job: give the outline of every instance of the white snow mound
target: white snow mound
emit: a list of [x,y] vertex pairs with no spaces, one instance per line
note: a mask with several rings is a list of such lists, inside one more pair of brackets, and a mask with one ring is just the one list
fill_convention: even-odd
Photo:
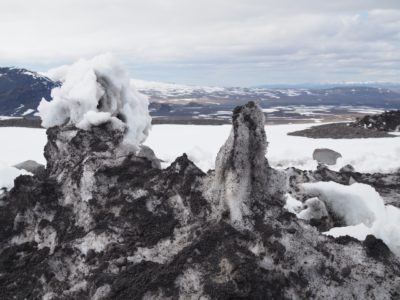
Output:
[[62,82],[62,86],[54,88],[51,93],[52,98],[50,102],[43,98],[38,107],[39,114],[42,120],[42,126],[46,128],[62,125],[68,122],[87,131],[90,127],[111,121],[115,127],[125,131],[121,118],[125,123],[127,128],[125,142],[137,147],[147,138],[151,123],[151,119],[148,109],[148,98],[138,92],[131,86],[129,78],[126,72],[119,62],[110,54],[104,54],[89,60],[82,59],[69,66],[63,66],[57,70],[55,77]]
[[378,238],[383,240],[394,253],[400,256],[400,209],[390,205],[385,205],[383,200],[373,187],[365,184],[355,183],[349,186],[343,185],[333,182],[318,182],[314,183],[306,183],[301,186],[308,192],[318,194],[320,199],[324,201],[326,205],[332,209],[338,216],[343,218],[347,226],[343,227],[335,227],[324,233],[335,237],[347,235],[351,236],[360,240],[364,240],[367,235],[371,234]]

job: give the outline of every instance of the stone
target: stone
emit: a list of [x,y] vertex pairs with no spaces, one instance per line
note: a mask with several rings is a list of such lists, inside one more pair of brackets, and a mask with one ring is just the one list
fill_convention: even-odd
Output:
[[35,175],[39,176],[43,174],[45,170],[45,166],[36,162],[37,161],[30,160],[28,160],[15,165],[13,166],[18,169],[27,171]]
[[320,163],[328,165],[335,165],[337,161],[338,157],[339,158],[343,156],[339,153],[333,150],[326,148],[323,148],[319,149],[315,149],[313,153],[313,159]]

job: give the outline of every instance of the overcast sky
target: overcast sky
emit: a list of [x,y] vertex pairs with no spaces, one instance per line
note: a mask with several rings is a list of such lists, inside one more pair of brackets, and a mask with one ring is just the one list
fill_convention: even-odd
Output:
[[12,65],[26,67],[40,71],[104,52],[112,52],[128,66],[132,77],[150,80],[195,84],[248,86],[261,84],[342,81],[400,81],[400,0],[215,0],[23,0],[0,0],[0,65],[5,66]]

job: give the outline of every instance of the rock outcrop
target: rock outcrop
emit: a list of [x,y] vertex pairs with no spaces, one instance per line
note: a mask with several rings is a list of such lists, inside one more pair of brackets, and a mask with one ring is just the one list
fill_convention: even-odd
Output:
[[239,226],[243,226],[249,228],[253,228],[255,220],[259,217],[264,215],[267,206],[278,205],[282,206],[285,189],[286,180],[285,175],[270,168],[266,158],[267,142],[264,126],[264,114],[254,102],[250,102],[246,105],[238,107],[234,110],[232,119],[233,127],[229,137],[218,153],[216,161],[215,178],[216,200],[221,202],[221,206],[227,206],[231,221]]
[[351,124],[354,127],[359,127],[376,130],[381,131],[400,131],[400,110],[394,110],[390,111],[385,111],[383,114],[369,115],[359,119]]
[[[232,133],[218,155],[215,172],[204,174],[184,154],[166,169],[155,167],[153,161],[145,156],[138,156],[122,142],[124,133],[107,123],[84,130],[71,126],[54,127],[47,130],[48,142],[45,148],[47,167],[44,176],[21,176],[16,179],[14,188],[0,197],[0,299],[271,299],[394,299],[400,297],[400,266],[398,258],[391,253],[383,242],[373,237],[362,243],[350,237],[335,239],[323,235],[314,227],[284,209],[283,194],[288,186],[284,175],[270,167],[265,157],[267,144],[262,111],[256,104],[250,103],[234,110]],[[288,178],[290,183],[289,190],[294,191],[301,176],[293,171]]]

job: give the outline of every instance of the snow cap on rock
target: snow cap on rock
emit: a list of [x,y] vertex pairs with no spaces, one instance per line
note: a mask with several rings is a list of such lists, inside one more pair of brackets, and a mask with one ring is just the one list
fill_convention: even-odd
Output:
[[39,103],[38,110],[42,120],[42,126],[46,128],[63,125],[67,123],[85,130],[110,121],[115,129],[126,130],[124,141],[136,147],[146,139],[151,125],[151,118],[149,114],[147,97],[134,90],[130,84],[128,75],[119,62],[110,54],[103,54],[88,60],[82,59],[69,66],[62,66],[57,73],[57,79],[62,82],[62,86],[54,88],[51,93],[52,98],[50,102],[44,99]]

